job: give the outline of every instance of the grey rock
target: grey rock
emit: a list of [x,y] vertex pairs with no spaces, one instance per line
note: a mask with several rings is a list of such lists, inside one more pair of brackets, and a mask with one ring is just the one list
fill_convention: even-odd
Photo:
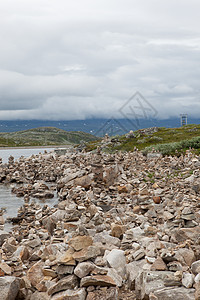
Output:
[[110,278],[113,278],[111,279],[115,282],[116,286],[121,287],[123,282],[122,278],[114,268],[109,268],[107,274]]
[[34,292],[31,296],[30,300],[49,300],[50,298],[50,297],[47,293],[43,292],[39,292],[38,291]]
[[95,266],[93,263],[89,262],[81,262],[83,263],[79,263],[76,267],[74,271],[74,274],[80,278],[82,278],[86,276],[93,270],[94,270]]
[[123,250],[115,249],[114,249],[107,254],[105,254],[105,258],[107,261],[110,267],[111,267],[118,271],[119,275],[123,278],[125,274],[126,258]]
[[56,269],[56,273],[60,275],[63,275],[72,274],[74,270],[74,266],[70,266],[69,264],[69,266],[65,265],[58,265]]
[[48,289],[48,294],[51,295],[52,295],[58,292],[69,289],[76,289],[74,288],[78,287],[78,280],[76,276],[74,275],[70,275],[68,276],[63,278],[56,283]]
[[142,261],[138,261],[132,262],[126,265],[126,272],[128,281],[128,285],[129,289],[134,290],[135,288],[135,281],[136,279],[143,270],[142,268],[145,263],[145,260],[140,260]]
[[165,284],[164,281],[174,278],[174,274],[173,272],[163,271],[143,271],[136,279],[135,283],[136,295],[137,295],[139,299],[143,299],[147,298],[150,294],[150,293],[160,289],[165,288]]
[[3,300],[15,300],[17,295],[19,291],[20,286],[20,282],[19,278],[18,278],[11,276],[8,276],[4,277],[0,277],[0,299]]
[[169,300],[173,299],[180,300],[194,300],[195,298],[195,289],[187,289],[183,287],[174,288],[172,287],[173,288],[168,288],[160,289],[151,293],[149,297],[149,300]]
[[194,277],[194,275],[189,273],[190,272],[186,272],[184,273],[183,274],[182,281],[182,285],[187,288],[191,288],[193,286],[194,280],[195,275]]
[[7,239],[10,235],[9,233],[3,230],[0,230],[0,245],[1,247],[4,242],[6,238]]
[[191,266],[191,271],[192,269],[193,274],[198,275],[196,274],[200,273],[200,260],[193,262]]

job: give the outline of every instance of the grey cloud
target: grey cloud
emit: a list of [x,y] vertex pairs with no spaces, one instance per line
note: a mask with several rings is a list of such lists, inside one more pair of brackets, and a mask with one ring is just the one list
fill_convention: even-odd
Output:
[[171,0],[166,2],[155,0],[146,1],[118,0],[85,0],[67,1],[41,0],[17,1],[9,0],[0,2],[0,117],[4,119],[8,118],[75,119],[86,118],[91,116],[108,117],[112,115],[120,118],[119,109],[129,97],[137,91],[141,92],[144,96],[158,110],[158,117],[167,117],[176,115],[182,112],[188,112],[195,117],[199,111],[199,83],[200,69],[198,68],[200,55],[200,46],[199,31],[200,25],[199,14],[200,4],[195,1],[179,0],[175,2]]

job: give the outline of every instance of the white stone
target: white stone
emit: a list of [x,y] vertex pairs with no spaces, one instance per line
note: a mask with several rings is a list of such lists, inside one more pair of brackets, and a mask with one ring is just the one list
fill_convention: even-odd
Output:
[[120,287],[122,286],[122,282],[123,282],[122,278],[114,268],[109,268],[108,271],[107,275],[113,279],[113,280],[116,284],[116,286]]
[[190,272],[186,272],[184,273],[183,274],[182,281],[182,285],[187,288],[191,288],[193,286],[194,280],[194,275],[189,273]]
[[120,276],[124,277],[125,274],[126,258],[123,250],[115,249],[113,249],[110,253],[105,256],[107,263],[108,261],[109,266],[113,268],[119,272]]

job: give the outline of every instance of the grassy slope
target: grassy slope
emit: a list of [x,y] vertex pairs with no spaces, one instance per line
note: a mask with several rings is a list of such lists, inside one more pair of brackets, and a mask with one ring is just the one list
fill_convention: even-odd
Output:
[[96,137],[90,134],[78,131],[73,132],[69,132],[53,127],[41,127],[37,128],[23,131],[6,133],[0,133],[0,147],[7,146],[11,147],[22,146],[34,146],[55,145],[59,145],[78,144],[82,141],[89,142],[97,139]]
[[[152,147],[154,147],[158,150],[164,154],[175,154],[176,148],[180,154],[190,147],[195,148],[198,154],[200,151],[200,125],[188,125],[183,127],[177,128],[158,128],[158,131],[150,134],[146,134],[141,130],[134,132],[135,138],[128,138],[124,136],[117,137],[118,142],[112,143],[106,147],[105,151],[113,151],[117,150],[126,151],[133,151],[135,147],[141,150],[151,151]],[[91,142],[93,143],[89,143],[88,148],[89,149],[96,146],[96,142]]]

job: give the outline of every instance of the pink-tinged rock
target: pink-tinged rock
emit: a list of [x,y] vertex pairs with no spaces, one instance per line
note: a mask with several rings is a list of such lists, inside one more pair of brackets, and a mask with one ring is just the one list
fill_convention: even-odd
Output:
[[87,248],[85,248],[79,251],[74,253],[73,256],[74,259],[79,262],[82,262],[89,259],[97,257],[101,253],[99,247],[95,246],[90,246]]
[[111,224],[111,234],[114,238],[115,237],[119,238],[123,236],[124,231],[124,227],[122,225],[116,224]]
[[116,284],[114,280],[109,276],[105,275],[94,275],[92,276],[87,276],[81,279],[80,285],[81,287],[96,286],[106,286],[104,287],[116,286]]
[[29,251],[27,247],[25,246],[19,246],[15,252],[13,254],[13,258],[17,260],[19,259],[24,262],[25,261],[29,258]]
[[76,264],[74,257],[73,259],[74,250],[72,249],[68,249],[65,253],[58,257],[57,260],[58,264],[62,264],[71,266],[75,266]]
[[92,245],[93,243],[93,241],[91,237],[89,236],[76,236],[78,237],[73,237],[75,238],[70,239],[69,244],[72,248],[74,248],[75,251],[78,251]]
[[76,178],[74,181],[74,185],[79,186],[80,186],[87,189],[91,186],[93,181],[91,176],[89,175],[85,175],[79,178]]
[[4,272],[5,275],[11,275],[12,271],[11,267],[4,262],[0,263],[0,269],[3,273]]
[[36,287],[38,283],[39,284],[44,278],[43,272],[42,270],[44,266],[44,262],[40,261],[36,263],[28,270],[27,275],[28,278],[33,286]]
[[151,270],[156,271],[156,270],[159,271],[163,271],[167,270],[167,267],[165,263],[162,259],[161,257],[158,257],[152,265],[151,268]]

